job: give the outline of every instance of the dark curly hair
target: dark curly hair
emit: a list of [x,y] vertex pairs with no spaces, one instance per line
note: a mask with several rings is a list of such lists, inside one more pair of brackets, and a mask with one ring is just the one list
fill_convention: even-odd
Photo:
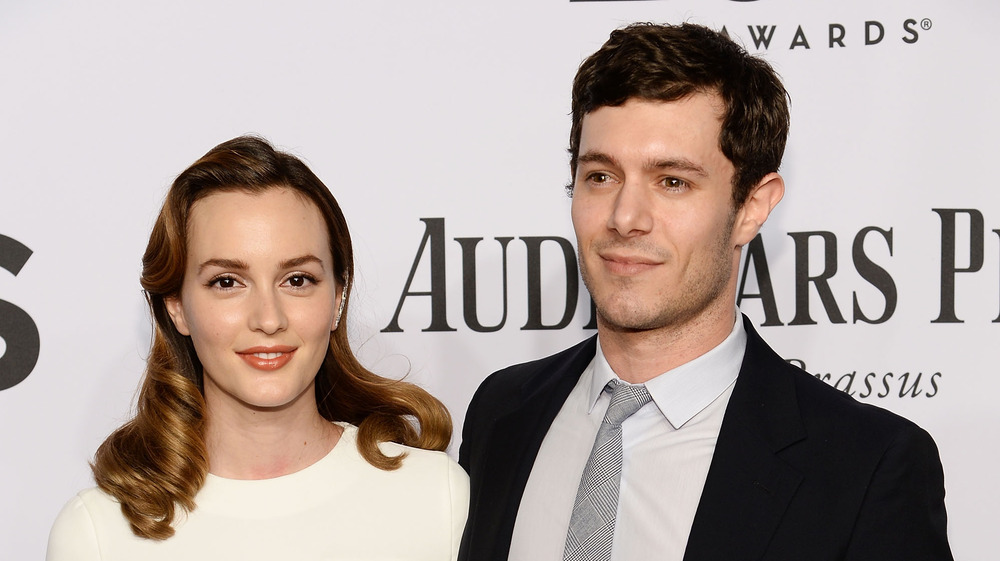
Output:
[[[694,24],[668,25],[637,23],[612,32],[608,41],[582,63],[573,82],[572,97],[572,125],[569,145],[571,172],[575,178],[584,116],[604,106],[620,106],[630,99],[674,101],[697,92],[710,92],[719,94],[725,105],[719,141],[721,152],[734,164],[733,197],[735,206],[741,206],[752,188],[767,174],[779,170],[789,129],[788,95],[779,77],[767,62],[752,55],[725,35],[703,26]],[[566,188],[572,193],[572,183]]]

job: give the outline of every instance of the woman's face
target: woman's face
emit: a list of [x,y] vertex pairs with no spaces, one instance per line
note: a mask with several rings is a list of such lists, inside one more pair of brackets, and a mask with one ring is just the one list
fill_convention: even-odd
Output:
[[209,412],[215,415],[225,411],[315,408],[314,380],[327,351],[341,295],[336,282],[328,232],[323,218],[314,204],[288,188],[274,188],[257,195],[239,191],[215,193],[193,204],[188,221],[187,265],[179,298],[167,299],[167,308],[180,334],[190,335],[204,370],[204,393]]

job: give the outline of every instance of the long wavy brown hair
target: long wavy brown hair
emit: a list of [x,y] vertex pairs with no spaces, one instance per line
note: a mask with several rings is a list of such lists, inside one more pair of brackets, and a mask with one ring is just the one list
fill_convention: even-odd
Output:
[[[304,163],[292,155],[275,150],[265,139],[244,135],[217,146],[175,178],[157,219],[144,254],[141,281],[154,321],[153,341],[133,418],[111,434],[98,449],[92,468],[98,486],[119,501],[135,535],[151,539],[166,539],[174,534],[172,524],[177,506],[191,512],[196,506],[195,496],[204,483],[209,466],[205,440],[206,407],[203,395],[203,369],[190,338],[179,333],[170,318],[164,300],[180,294],[186,263],[187,220],[194,202],[220,190],[256,193],[275,188],[291,188],[315,204],[327,224],[336,278],[343,288],[354,278],[353,250],[345,218],[332,193]],[[404,457],[383,455],[377,444],[388,440],[423,449],[442,450],[449,444],[452,429],[451,418],[443,404],[417,385],[378,376],[360,365],[349,344],[346,327],[351,291],[344,291],[344,309],[339,328],[331,334],[330,345],[315,382],[316,399],[320,415],[331,421],[345,421],[358,426],[358,445],[361,455],[375,467],[389,471],[400,466]]]

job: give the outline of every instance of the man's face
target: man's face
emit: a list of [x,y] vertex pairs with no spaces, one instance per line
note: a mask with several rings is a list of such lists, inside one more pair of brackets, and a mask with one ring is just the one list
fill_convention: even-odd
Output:
[[732,200],[733,165],[720,151],[719,142],[723,104],[715,94],[698,93],[673,102],[630,100],[621,106],[600,108],[584,116],[572,204],[572,219],[577,237],[581,272],[598,310],[599,321],[603,327],[630,331],[684,326],[720,314],[728,314],[731,322],[739,246],[750,240],[734,239],[734,222],[738,215]]

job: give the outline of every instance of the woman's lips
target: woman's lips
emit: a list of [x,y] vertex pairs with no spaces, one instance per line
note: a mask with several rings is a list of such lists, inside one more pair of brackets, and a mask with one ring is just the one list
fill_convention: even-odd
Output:
[[266,371],[271,371],[279,369],[289,362],[293,356],[296,349],[292,347],[286,347],[257,347],[246,349],[237,353],[245,362],[253,368]]

